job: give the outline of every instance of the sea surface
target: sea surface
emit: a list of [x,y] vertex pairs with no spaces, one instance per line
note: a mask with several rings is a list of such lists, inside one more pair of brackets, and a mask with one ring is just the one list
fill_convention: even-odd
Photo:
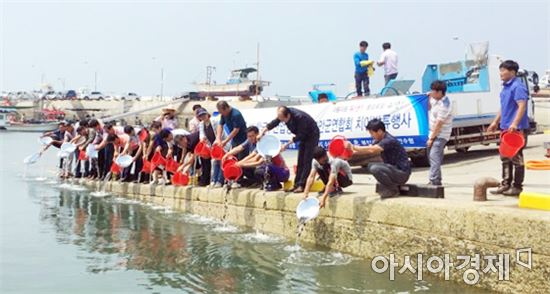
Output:
[[431,279],[416,281],[415,276],[396,274],[396,281],[390,281],[388,272],[379,275],[373,271],[369,260],[271,235],[225,224],[213,219],[177,212],[167,208],[129,200],[117,195],[97,195],[83,187],[61,182],[56,179],[57,150],[53,148],[45,153],[36,164],[27,166],[22,162],[25,157],[38,151],[41,147],[36,134],[0,132],[0,293],[271,293],[461,293],[474,291],[453,283]]

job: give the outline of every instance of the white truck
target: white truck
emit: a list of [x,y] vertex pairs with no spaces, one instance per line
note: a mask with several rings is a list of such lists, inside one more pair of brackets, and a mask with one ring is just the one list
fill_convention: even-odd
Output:
[[[447,144],[447,148],[461,152],[466,152],[471,146],[480,145],[486,145],[499,142],[499,132],[486,132],[487,127],[494,119],[500,107],[500,92],[502,88],[502,83],[499,73],[499,65],[505,60],[498,56],[490,56],[485,60],[477,62],[471,60],[440,64],[433,64],[427,66],[422,79],[422,92],[428,92],[432,81],[437,79],[446,81],[448,87],[447,96],[452,100],[453,126],[450,140]],[[416,166],[425,166],[429,164],[425,148],[409,150],[410,158]],[[536,123],[534,119],[534,105],[532,99],[528,99],[528,113],[531,129],[536,130]],[[530,89],[527,77],[528,72],[520,69],[517,77]]]
[[[487,128],[494,118],[500,107],[500,92],[502,88],[499,72],[499,66],[504,59],[497,56],[489,56],[482,54],[483,58],[448,63],[427,65],[422,78],[422,93],[429,92],[431,83],[435,80],[442,80],[446,82],[448,87],[447,94],[453,103],[452,111],[454,116],[452,133],[447,147],[458,152],[466,152],[471,147],[477,145],[486,145],[499,142],[500,132],[486,132]],[[372,118],[372,114],[368,114],[368,108],[364,105],[379,104],[375,116],[392,118],[385,121],[387,128],[394,126],[394,114],[403,111],[393,106],[411,95],[403,94],[400,90],[395,90],[396,95],[401,95],[392,102],[393,98],[386,94],[375,97],[369,97],[335,102],[332,108],[326,108],[320,109],[320,105],[313,104],[309,106],[302,103],[293,103],[297,107],[307,112],[315,118],[320,128],[325,128],[321,135],[321,145],[326,145],[334,135],[343,135],[355,144],[369,144],[368,132],[363,128],[367,120]],[[406,103],[402,107],[409,107],[408,111],[418,122],[417,129],[413,131],[409,130],[404,132],[398,128],[390,129],[391,133],[403,138],[411,160],[415,166],[427,166],[429,162],[426,151],[425,144],[417,144],[422,140],[418,133],[420,128],[422,117],[427,118],[427,108],[422,111],[410,111],[410,105]],[[248,124],[261,126],[277,115],[273,104],[268,106],[269,110],[257,104],[254,109],[247,109],[240,103],[233,101],[232,105],[241,110]],[[532,129],[536,129],[536,123],[534,119],[534,105],[531,98],[528,102],[528,115]],[[351,165],[366,165],[371,158],[358,157],[354,156],[350,160]],[[281,140],[287,140],[290,134],[280,129],[274,133]],[[520,70],[518,76],[528,87],[527,71]],[[412,85],[412,81],[398,81],[394,84],[405,84]],[[326,122],[332,124],[328,133],[326,131]],[[352,122],[353,126],[348,128],[341,125]],[[408,136],[416,132],[416,136]],[[326,118],[332,115],[332,120]],[[424,136],[427,137],[424,126]],[[386,89],[383,93],[391,92]],[[415,140],[414,144],[408,144]]]

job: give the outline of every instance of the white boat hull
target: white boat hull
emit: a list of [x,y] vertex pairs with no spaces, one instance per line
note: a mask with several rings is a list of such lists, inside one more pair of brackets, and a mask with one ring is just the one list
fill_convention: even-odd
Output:
[[54,130],[58,127],[58,123],[57,122],[53,122],[51,123],[27,124],[6,124],[3,128],[8,131],[13,132],[45,132]]

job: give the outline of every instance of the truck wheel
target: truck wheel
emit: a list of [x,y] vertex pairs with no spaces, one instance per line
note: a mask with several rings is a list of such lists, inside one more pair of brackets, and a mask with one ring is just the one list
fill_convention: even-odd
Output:
[[470,147],[468,146],[469,147],[456,148],[456,152],[460,153],[464,153],[468,152],[468,151]]

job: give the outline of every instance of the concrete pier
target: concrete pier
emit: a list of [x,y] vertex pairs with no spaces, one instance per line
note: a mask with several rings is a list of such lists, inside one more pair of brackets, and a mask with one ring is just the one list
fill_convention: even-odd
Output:
[[[448,279],[461,284],[465,283],[464,272],[476,267],[472,263],[476,254],[480,254],[479,281],[472,286],[505,293],[550,293],[550,213],[536,210],[521,210],[511,206],[481,205],[474,202],[462,202],[443,199],[422,199],[406,197],[383,200],[369,192],[364,195],[356,193],[330,199],[318,218],[307,224],[299,242],[313,243],[365,258],[370,262],[374,257],[394,254],[397,264],[395,275],[404,264],[405,256],[410,256],[411,263],[416,266],[417,254],[423,254],[423,275],[435,275],[427,270],[426,261],[433,256],[444,258],[447,253],[452,263]],[[297,218],[294,211],[303,196],[281,192],[266,192],[255,189],[235,189],[227,193],[222,189],[164,186],[111,182],[106,185],[107,191],[125,197],[166,206],[176,210],[225,220],[229,223],[283,236],[292,239],[296,237]],[[499,272],[483,272],[487,265],[486,258],[509,253],[509,280],[499,281]],[[532,257],[530,269],[520,262],[527,263],[528,253],[521,254],[516,250],[529,247]],[[455,269],[465,261],[460,256],[473,258],[462,270]],[[79,180],[93,190],[100,184],[90,181]],[[434,274],[444,280],[444,271]],[[382,274],[389,276],[389,270]]]

